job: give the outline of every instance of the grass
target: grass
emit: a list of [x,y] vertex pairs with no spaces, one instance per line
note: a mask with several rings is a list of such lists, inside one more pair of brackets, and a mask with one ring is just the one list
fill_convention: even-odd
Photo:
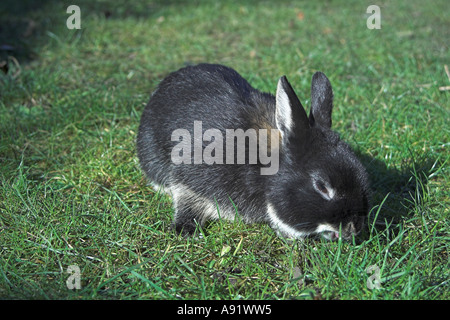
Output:
[[[444,13],[448,6],[447,1],[380,1],[382,29],[373,31],[366,28],[368,1],[303,2],[285,1],[212,2],[208,1],[135,1],[131,7],[123,1],[80,1],[71,1],[81,7],[82,30],[67,30],[67,3],[55,1],[2,1],[0,14],[5,26],[0,30],[0,59],[7,62],[9,70],[0,74],[0,298],[25,299],[449,299],[449,91],[438,89],[449,85],[450,80],[444,69],[450,63],[448,51],[450,21]],[[330,77],[335,93],[334,127],[356,150],[370,173],[373,194],[368,226],[362,235],[349,242],[328,242],[322,239],[288,242],[280,238],[265,224],[245,225],[240,222],[213,222],[205,230],[203,239],[183,239],[168,230],[172,216],[171,199],[154,191],[142,177],[135,154],[135,139],[140,115],[153,89],[166,74],[186,63],[213,62],[233,66],[259,90],[274,92],[278,77],[286,73],[305,106],[309,106],[310,79],[314,71],[321,70]],[[81,270],[81,290],[69,290],[67,268],[76,264]],[[380,271],[381,289],[369,289],[366,282],[373,274],[365,270],[376,265]]]

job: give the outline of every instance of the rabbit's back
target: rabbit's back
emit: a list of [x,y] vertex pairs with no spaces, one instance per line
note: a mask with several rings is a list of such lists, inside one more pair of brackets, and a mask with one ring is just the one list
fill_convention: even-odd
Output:
[[[275,100],[273,96],[255,89],[233,69],[219,65],[200,64],[183,68],[169,75],[161,82],[151,98],[143,113],[137,141],[137,150],[142,169],[151,181],[163,186],[173,194],[178,193],[191,198],[191,202],[208,203],[209,211],[217,211],[217,207],[228,208],[228,215],[232,214],[233,206],[230,199],[240,204],[241,211],[265,211],[263,198],[265,194],[262,187],[260,192],[254,190],[255,185],[261,184],[258,165],[226,164],[226,156],[224,152],[222,165],[194,164],[194,152],[192,152],[192,161],[188,164],[174,164],[171,154],[176,142],[171,140],[172,133],[179,129],[186,129],[195,140],[194,124],[201,124],[202,133],[209,129],[218,129],[223,135],[223,143],[225,144],[225,131],[230,129],[269,128],[273,127],[273,111]],[[209,143],[202,141],[202,149]],[[257,220],[258,215],[253,215],[252,220]]]

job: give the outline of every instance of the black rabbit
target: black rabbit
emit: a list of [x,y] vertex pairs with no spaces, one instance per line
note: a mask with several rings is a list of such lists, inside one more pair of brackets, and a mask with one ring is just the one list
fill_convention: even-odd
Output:
[[282,236],[290,238],[300,238],[313,234],[321,234],[328,239],[348,238],[360,232],[369,209],[367,173],[348,145],[340,139],[339,135],[331,130],[331,118],[333,103],[333,92],[328,78],[321,72],[313,74],[311,92],[311,110],[308,116],[285,76],[279,79],[275,96],[256,90],[233,69],[221,65],[201,64],[183,68],[167,76],[160,84],[152,96],[142,115],[137,141],[138,156],[142,169],[151,181],[172,195],[175,210],[174,225],[176,230],[185,234],[191,234],[208,219],[234,219],[237,214],[247,223],[265,221]]

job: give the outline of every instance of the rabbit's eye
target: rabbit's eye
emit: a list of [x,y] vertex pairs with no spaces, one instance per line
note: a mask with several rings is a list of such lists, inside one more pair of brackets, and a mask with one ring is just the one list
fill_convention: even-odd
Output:
[[327,181],[320,177],[318,173],[313,172],[311,175],[312,180],[312,184],[314,188],[320,195],[322,197],[326,200],[330,200],[334,198],[335,192],[335,191]]
[[325,185],[322,181],[318,181],[317,183],[317,187],[319,191],[325,194],[328,194],[328,190]]

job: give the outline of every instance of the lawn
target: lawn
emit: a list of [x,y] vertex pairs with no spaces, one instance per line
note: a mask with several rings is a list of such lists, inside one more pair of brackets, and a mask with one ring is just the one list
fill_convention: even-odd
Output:
[[[0,299],[449,299],[449,189],[449,115],[450,73],[448,1],[380,1],[381,29],[367,29],[367,7],[374,1],[96,1],[74,0],[81,10],[81,30],[66,28],[68,2],[60,1],[3,1],[0,5],[0,251]],[[173,214],[171,199],[151,188],[140,171],[134,146],[141,113],[153,90],[165,75],[183,66],[202,62],[219,63],[233,67],[258,89],[274,93],[279,76],[286,74],[307,109],[310,104],[310,83],[312,74],[319,69],[329,76],[335,95],[333,126],[356,151],[370,174],[372,195],[368,224],[363,233],[350,241],[335,241],[313,238],[292,242],[280,238],[265,224],[246,225],[241,222],[212,221],[203,231],[203,238],[181,238],[169,229]],[[68,273],[75,268],[79,273]]]

